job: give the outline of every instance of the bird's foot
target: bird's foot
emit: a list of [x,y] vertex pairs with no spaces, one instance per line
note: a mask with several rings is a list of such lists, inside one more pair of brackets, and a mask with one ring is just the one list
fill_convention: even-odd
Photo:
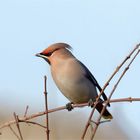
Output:
[[66,104],[66,109],[69,111],[71,111],[73,108],[72,104],[74,103],[71,102]]
[[94,106],[94,102],[91,98],[88,102],[88,106],[90,106],[92,108]]

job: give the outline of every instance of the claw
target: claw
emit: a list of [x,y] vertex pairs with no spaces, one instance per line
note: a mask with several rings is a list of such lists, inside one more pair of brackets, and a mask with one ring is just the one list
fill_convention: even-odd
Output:
[[90,106],[92,108],[94,105],[94,103],[92,99],[91,98],[88,102],[88,106]]
[[74,103],[71,102],[66,104],[66,109],[69,111],[71,111],[73,108],[72,104]]

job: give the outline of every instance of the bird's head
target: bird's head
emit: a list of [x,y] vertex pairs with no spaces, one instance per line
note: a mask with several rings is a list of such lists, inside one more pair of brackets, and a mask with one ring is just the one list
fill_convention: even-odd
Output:
[[72,56],[71,52],[69,50],[73,49],[72,48],[71,46],[65,43],[56,43],[51,45],[40,53],[37,53],[36,56],[43,58],[50,64],[51,64],[51,63],[55,58],[55,60],[61,57],[62,59],[62,56],[64,60],[66,57]]

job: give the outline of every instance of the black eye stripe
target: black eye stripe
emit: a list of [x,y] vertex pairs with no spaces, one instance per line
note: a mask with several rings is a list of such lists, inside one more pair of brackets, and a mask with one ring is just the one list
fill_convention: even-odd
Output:
[[47,56],[51,56],[53,52],[50,52],[45,55]]
[[61,48],[58,48],[53,51],[46,54],[46,56],[50,56],[56,51],[60,49]]
[[39,54],[46,56],[51,56],[53,52],[50,52],[46,54],[42,53]]
[[56,51],[60,49],[61,48],[58,48],[54,50],[55,51],[50,52],[43,54],[45,53],[39,53],[42,55],[49,57]]

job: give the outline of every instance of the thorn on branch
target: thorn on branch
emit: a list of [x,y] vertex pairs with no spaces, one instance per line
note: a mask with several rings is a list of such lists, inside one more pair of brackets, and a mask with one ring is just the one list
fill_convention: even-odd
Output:
[[[116,67],[116,72],[118,72],[121,66],[120,65]],[[127,59],[127,58],[126,57],[126,59]]]
[[106,86],[110,85],[109,84],[109,82],[107,82]]
[[125,68],[125,70],[126,72],[129,68],[129,66]]
[[130,55],[125,57],[127,58],[125,59],[130,59]]
[[133,101],[131,97],[130,97],[127,99],[131,101],[129,102],[132,103],[132,101]]

